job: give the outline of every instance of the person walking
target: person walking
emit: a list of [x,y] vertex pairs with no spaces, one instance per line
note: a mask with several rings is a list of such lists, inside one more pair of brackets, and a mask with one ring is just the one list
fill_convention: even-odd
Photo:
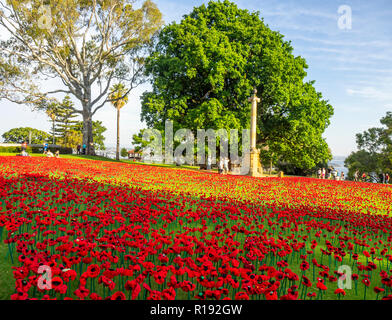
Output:
[[218,165],[218,170],[219,174],[223,174],[223,170],[224,164],[223,157],[220,157]]
[[321,168],[319,168],[317,172],[318,179],[321,179],[322,173]]
[[207,170],[211,170],[212,162],[212,158],[210,154],[207,159]]
[[385,178],[386,185],[387,184],[389,184],[390,177],[388,173],[386,173]]
[[86,153],[86,144],[83,144],[82,149],[82,154],[85,155]]
[[47,141],[44,145],[44,154],[45,152],[46,151],[48,150],[48,145]]
[[228,157],[225,157],[224,160],[224,173],[227,174],[229,173],[229,161],[230,161]]
[[343,181],[345,180],[345,175],[343,171],[342,171],[340,176],[340,180]]
[[332,174],[333,180],[337,180],[338,173],[336,169],[334,168],[333,167]]
[[77,155],[80,155],[81,151],[81,146],[79,145],[77,145]]
[[27,143],[25,140],[21,145],[21,149],[22,151],[26,151],[27,149]]
[[325,168],[322,168],[322,179],[325,179],[326,173],[326,172]]
[[357,182],[358,182],[359,173],[357,169],[354,174],[354,181]]

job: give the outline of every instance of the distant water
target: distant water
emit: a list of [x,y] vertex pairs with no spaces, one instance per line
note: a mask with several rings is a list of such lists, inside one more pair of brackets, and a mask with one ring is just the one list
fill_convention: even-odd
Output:
[[[112,159],[115,159],[116,157],[116,147],[106,147],[106,150],[102,151],[101,150],[97,151],[96,152],[97,155]],[[121,157],[122,156],[119,156],[123,159],[125,159]],[[121,151],[121,148],[120,149]]]
[[341,156],[334,156],[332,160],[328,163],[328,165],[333,167],[339,172],[339,176],[342,170],[347,178],[348,170],[344,165],[344,162],[346,158],[347,157]]

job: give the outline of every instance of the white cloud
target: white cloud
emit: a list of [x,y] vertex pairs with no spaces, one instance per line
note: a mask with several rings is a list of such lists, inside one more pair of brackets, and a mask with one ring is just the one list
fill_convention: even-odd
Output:
[[384,90],[373,87],[363,87],[361,88],[354,88],[356,89],[349,88],[345,91],[351,96],[357,96],[369,99],[372,99],[384,101],[392,100],[392,91],[391,89],[387,90],[387,89]]
[[375,68],[357,67],[333,67],[332,70],[339,71],[349,71],[360,72],[377,73],[381,73],[392,74],[392,69],[379,69]]
[[372,59],[379,60],[392,61],[392,55],[387,53],[388,54],[369,54],[368,57]]
[[327,19],[333,20],[337,20],[338,16],[336,12],[335,14],[314,10],[300,9],[301,8],[295,9],[286,7],[282,7],[278,10],[272,11],[265,10],[261,10],[262,17],[263,16],[277,16],[281,17],[283,16],[287,17],[308,16]]
[[296,40],[300,40],[308,42],[319,43],[327,45],[338,46],[347,46],[368,47],[385,47],[392,48],[392,41],[390,40],[381,40],[363,41],[357,40],[359,41],[331,40],[327,40],[318,38],[314,38],[303,36],[293,36],[295,37],[291,37],[291,39]]

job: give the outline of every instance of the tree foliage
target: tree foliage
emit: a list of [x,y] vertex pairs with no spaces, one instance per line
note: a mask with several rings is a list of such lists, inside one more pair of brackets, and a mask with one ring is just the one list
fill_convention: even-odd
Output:
[[349,170],[349,178],[353,177],[355,171],[370,173],[372,173],[375,180],[380,180],[379,178],[381,173],[387,173],[392,174],[392,112],[387,112],[385,116],[379,121],[384,127],[372,128],[356,135],[356,139],[358,151],[351,153],[349,157],[346,158],[345,165]]
[[120,159],[120,109],[126,105],[128,101],[127,88],[122,83],[118,83],[113,86],[109,95],[109,99],[112,101],[112,105],[116,108],[117,114],[117,132],[116,143],[116,160]]
[[[135,147],[135,151],[138,152],[140,152],[141,151],[147,147],[155,140],[153,136],[150,137],[149,141],[144,140],[143,137],[146,131],[146,129],[141,129],[138,133],[133,135],[132,138],[132,143]],[[163,145],[165,143],[164,136],[162,136],[162,141]]]
[[[73,129],[69,129],[71,130],[67,131],[64,137],[61,137],[57,139],[57,143],[65,147],[68,147],[74,149],[79,145],[82,145],[83,137],[83,135],[81,131],[77,131]],[[95,143],[97,142],[94,139]]]
[[109,94],[109,99],[111,103],[116,109],[120,109],[125,106],[128,102],[128,98],[127,94],[128,90],[122,83],[118,83],[118,84],[113,85]]
[[121,151],[121,157],[126,158],[124,157],[128,157],[128,152],[126,148],[122,148]]
[[[94,142],[94,148],[97,150],[106,150],[106,148],[104,144],[105,138],[103,134],[107,129],[104,125],[103,127],[102,121],[97,120],[92,122],[92,131]],[[82,121],[78,121],[73,127],[71,131],[71,133],[75,131],[81,133],[82,133],[83,123]],[[84,142],[82,141],[81,141],[77,144],[81,144],[80,145]],[[74,147],[78,146],[76,144]]]
[[[70,94],[80,101],[80,108],[73,107],[74,111],[83,117],[83,141],[87,146],[88,154],[95,152],[89,148],[92,141],[92,119],[95,113],[108,102],[108,90],[114,81],[126,83],[129,92],[144,81],[144,61],[152,42],[153,37],[162,24],[162,14],[152,1],[146,0],[138,7],[135,0],[50,0],[46,1],[36,0],[25,1],[13,0],[0,0],[0,31],[9,37],[0,42],[2,48],[0,56],[0,97],[18,103],[27,103],[39,108],[46,108],[50,102],[61,94]],[[52,90],[46,90],[48,82],[59,83],[59,88]]]
[[22,143],[25,141],[29,142],[30,131],[31,133],[31,143],[34,144],[39,144],[50,143],[51,141],[51,135],[43,131],[36,129],[28,127],[22,127],[18,128],[14,128],[6,132],[2,135],[2,137],[5,143]]
[[260,18],[258,13],[240,9],[230,1],[218,2],[211,1],[206,5],[198,6],[179,23],[173,23],[165,27],[161,32],[154,51],[147,60],[146,69],[147,75],[152,76],[152,91],[144,93],[142,100],[142,118],[149,126],[163,131],[165,120],[169,119],[174,122],[174,129],[188,128],[196,132],[197,128],[214,129],[240,129],[249,128],[250,118],[250,106],[248,99],[256,86],[261,100],[258,109],[258,118],[257,143],[259,147],[268,146],[270,151],[264,156],[289,162],[301,168],[309,168],[321,161],[331,158],[327,144],[321,136],[329,124],[329,120],[333,113],[333,108],[314,87],[314,81],[305,81],[307,65],[304,58],[294,56],[291,44],[278,32],[272,31]]
[[74,127],[77,123],[77,114],[73,110],[74,104],[70,98],[70,96],[65,96],[62,102],[58,104],[56,116],[56,122],[55,135],[64,141],[64,145],[67,144],[67,140],[70,135],[70,131],[72,131]]

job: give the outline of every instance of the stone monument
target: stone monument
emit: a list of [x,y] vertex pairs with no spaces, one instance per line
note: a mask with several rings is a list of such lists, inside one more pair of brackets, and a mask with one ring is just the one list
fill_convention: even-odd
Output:
[[255,88],[253,95],[248,99],[251,104],[251,117],[250,140],[250,149],[249,158],[250,164],[249,175],[253,177],[261,177],[263,173],[263,170],[261,165],[259,155],[261,151],[256,148],[257,122],[257,105],[260,101],[260,98],[257,97],[257,91]]

